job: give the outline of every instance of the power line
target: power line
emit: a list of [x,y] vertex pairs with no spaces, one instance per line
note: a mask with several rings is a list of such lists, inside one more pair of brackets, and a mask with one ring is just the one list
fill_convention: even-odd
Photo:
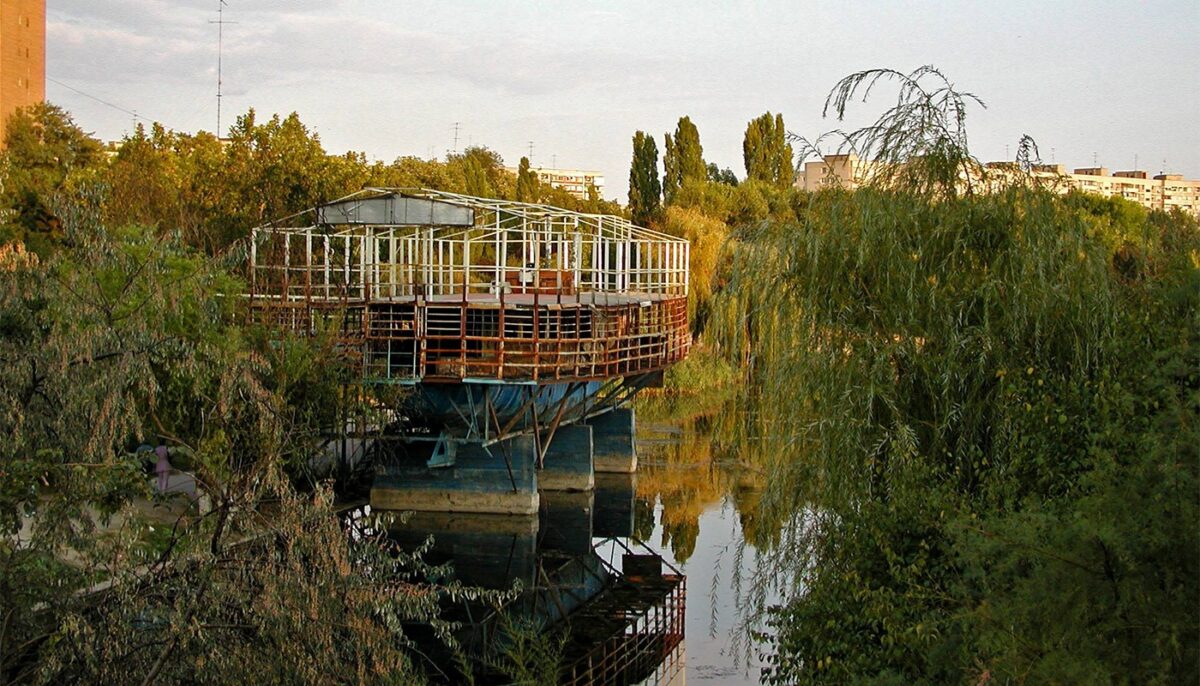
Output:
[[149,123],[153,123],[153,121],[143,117],[134,111],[120,106],[53,78],[47,76],[46,80],[56,84],[99,103],[116,110],[132,116],[134,119]]

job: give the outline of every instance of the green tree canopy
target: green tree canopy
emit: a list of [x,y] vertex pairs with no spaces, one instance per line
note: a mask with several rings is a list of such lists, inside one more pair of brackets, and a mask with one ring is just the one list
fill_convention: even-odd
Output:
[[716,183],[721,183],[730,186],[738,186],[738,180],[735,174],[728,168],[721,169],[714,163],[707,164],[707,177],[709,181]]
[[104,161],[101,143],[78,127],[66,111],[51,103],[41,103],[19,109],[10,116],[5,131],[5,149],[0,160],[0,177],[3,186],[0,199],[9,215],[0,227],[0,242],[19,241],[43,256],[54,250],[61,237],[61,222],[50,209],[51,197],[65,187],[69,177],[88,173]]
[[703,151],[697,129],[688,116],[683,116],[678,121],[674,136],[669,133],[664,135],[665,141],[663,192],[666,204],[672,203],[679,188],[688,180],[703,181],[707,176],[707,168],[703,158]]
[[538,202],[540,198],[539,183],[536,173],[531,170],[528,157],[522,157],[519,164],[516,186],[516,200],[523,202]]
[[773,115],[768,112],[748,123],[743,144],[744,162],[748,179],[756,179],[782,188],[792,185],[794,178],[793,153],[792,146],[787,141],[782,114]]
[[655,219],[661,210],[661,186],[658,174],[658,153],[654,138],[638,130],[633,137],[633,156],[631,164],[629,188],[629,205],[633,221],[640,224],[646,224]]

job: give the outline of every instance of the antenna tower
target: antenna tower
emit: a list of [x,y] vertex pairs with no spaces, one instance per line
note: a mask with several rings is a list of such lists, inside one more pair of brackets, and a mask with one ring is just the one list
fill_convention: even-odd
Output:
[[222,90],[223,82],[223,66],[222,62],[223,54],[223,26],[226,24],[232,24],[237,22],[224,21],[223,16],[223,8],[227,5],[226,0],[218,0],[218,20],[208,22],[218,26],[218,58],[217,91],[216,97],[217,101],[217,111],[216,134],[219,140],[222,136],[221,117]]

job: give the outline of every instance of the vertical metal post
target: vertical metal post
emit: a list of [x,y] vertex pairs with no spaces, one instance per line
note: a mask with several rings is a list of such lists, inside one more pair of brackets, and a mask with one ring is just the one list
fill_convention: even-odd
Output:
[[332,257],[331,253],[330,240],[329,235],[323,236],[324,252],[324,284],[325,298],[329,299],[330,295],[331,281],[331,263]]
[[284,231],[284,269],[283,290],[284,302],[286,303],[290,298],[290,233]]
[[397,268],[399,262],[397,254],[397,241],[395,229],[390,232],[389,241],[389,270],[388,268],[390,286],[389,290],[389,294],[393,299],[396,295]]
[[250,244],[250,273],[251,291],[252,295],[256,292],[257,280],[257,246],[259,230],[256,228],[251,229]]

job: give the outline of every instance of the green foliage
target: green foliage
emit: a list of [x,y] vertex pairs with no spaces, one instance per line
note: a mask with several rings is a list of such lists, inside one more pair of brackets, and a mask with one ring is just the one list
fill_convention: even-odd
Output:
[[665,204],[670,205],[673,201],[676,193],[683,184],[689,181],[704,181],[708,175],[708,170],[703,158],[703,152],[697,128],[686,115],[679,119],[674,136],[665,133],[664,174],[662,186]]
[[[937,68],[926,65],[906,74],[891,69],[874,69],[852,74],[839,81],[827,98],[823,114],[833,113],[842,121],[849,103],[859,96],[865,100],[880,82],[895,82],[898,86],[895,104],[878,117],[874,123],[850,133],[832,132],[861,157],[876,161],[873,183],[923,195],[952,197],[964,191],[971,192],[987,178],[984,168],[969,152],[965,122],[969,105],[985,105],[975,94],[959,91]],[[1036,153],[1036,147],[1026,136],[1018,146],[1023,160]]]
[[743,156],[748,180],[756,180],[781,188],[786,188],[792,185],[794,181],[793,150],[788,140],[782,114],[773,115],[768,112],[748,122],[743,143]]
[[102,161],[101,143],[78,128],[67,112],[49,103],[43,103],[16,110],[10,117],[5,128],[5,148],[0,158],[0,202],[6,210],[4,220],[0,225],[0,244],[14,241],[25,244],[30,250],[44,258],[60,247],[63,238],[60,219],[50,210],[53,195],[63,190],[71,180],[87,174]]
[[[439,602],[474,595],[453,583],[436,588],[416,580],[445,572],[425,565],[418,555],[392,549],[382,534],[370,531],[352,540],[340,526],[327,492],[321,490],[314,499],[285,495],[272,514],[273,526],[261,535],[234,544],[221,553],[191,547],[186,536],[177,541],[175,563],[121,575],[112,591],[73,608],[61,618],[60,628],[44,643],[34,683],[137,683],[196,684],[281,683],[331,684],[348,683],[418,684],[426,681],[405,650],[401,623],[428,619],[437,614]],[[449,625],[434,623],[437,630],[448,636]],[[237,524],[251,523],[234,515]]]
[[706,170],[708,180],[715,183],[719,183],[731,186],[738,186],[738,180],[735,174],[729,168],[721,169],[714,163],[709,163]]
[[517,201],[535,203],[539,201],[540,192],[538,179],[536,174],[530,170],[530,164],[527,157],[522,157],[519,165],[515,193]]
[[502,158],[498,154],[483,146],[473,146],[468,148],[461,154],[448,156],[446,165],[452,184],[462,193],[483,197],[511,197],[515,191],[511,174],[504,170]]
[[[761,223],[742,231],[707,333],[745,369],[743,443],[772,473],[761,507],[764,520],[785,528],[792,547],[785,569],[803,589],[772,613],[774,655],[767,676],[776,683],[1189,683],[1197,680],[1200,593],[1196,455],[1200,432],[1200,228],[1190,216],[1143,212],[1127,203],[1052,194],[1020,183],[986,195],[962,191],[960,173],[971,166],[960,109],[968,100],[927,67],[914,75],[937,77],[947,90],[923,90],[904,80],[901,101],[870,132],[857,139],[864,147],[918,156],[872,187],[815,194],[794,205],[798,221]],[[840,107],[873,77],[857,75],[841,83],[832,103]]]
[[[435,619],[440,597],[471,593],[455,586],[429,587],[419,558],[387,552],[364,538],[349,539],[338,525],[325,492],[315,499],[295,493],[291,482],[319,449],[338,411],[372,399],[338,392],[346,377],[327,340],[280,340],[238,326],[241,286],[201,253],[146,227],[105,228],[98,197],[91,202],[54,208],[63,225],[63,248],[45,262],[8,249],[0,266],[0,598],[4,630],[0,635],[0,683],[198,683],[377,681],[408,684],[418,677],[403,649],[402,621]],[[141,442],[170,444],[174,464],[193,473],[203,498],[195,505],[154,496],[143,459],[131,450]],[[104,593],[87,590],[101,581]]]
[[512,616],[501,610],[497,615],[499,621],[497,647],[492,654],[484,657],[483,662],[487,668],[509,680],[515,686],[553,686],[559,682],[568,635],[565,631],[548,630],[539,622]]
[[631,164],[628,199],[632,220],[637,224],[648,225],[657,219],[661,210],[661,186],[658,174],[658,153],[654,138],[638,130],[633,137],[633,156]]
[[690,243],[689,280],[688,302],[689,306],[689,318],[694,332],[698,334],[705,327],[719,272],[720,260],[729,236],[728,226],[724,222],[712,218],[695,209],[672,206],[666,209],[662,230],[671,235],[687,239]]
[[[725,392],[732,390],[738,380],[737,371],[720,352],[712,346],[702,341],[692,347],[687,358],[666,370],[662,395],[704,395],[709,401],[721,398]],[[643,393],[649,395],[656,395],[651,389]]]

